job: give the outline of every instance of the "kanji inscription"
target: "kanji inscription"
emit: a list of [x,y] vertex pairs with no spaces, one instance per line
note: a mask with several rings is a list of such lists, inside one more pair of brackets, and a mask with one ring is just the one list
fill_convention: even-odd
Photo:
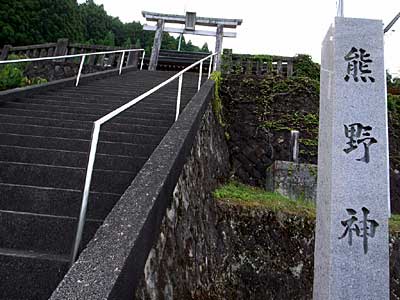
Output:
[[[346,210],[350,217],[350,218],[340,222],[345,228],[344,233],[338,238],[341,239],[347,237],[349,246],[352,246],[353,242],[353,232],[355,235],[355,237],[359,237],[363,238],[363,244],[364,254],[368,254],[368,238],[374,238],[376,229],[379,225],[377,221],[372,219],[368,219],[368,215],[370,212],[366,207],[362,207],[362,218],[360,221],[357,216],[357,211],[350,208]],[[361,226],[357,225],[361,223]]]
[[350,51],[345,55],[344,59],[347,63],[347,73],[344,78],[347,82],[352,78],[356,82],[362,81],[363,82],[367,82],[369,78],[369,82],[375,82],[375,78],[372,75],[372,70],[370,70],[369,65],[374,61],[369,57],[371,56],[365,49],[361,48],[352,47]]
[[370,126],[364,126],[360,123],[355,123],[348,125],[344,125],[345,136],[350,140],[346,143],[349,147],[342,150],[347,154],[357,149],[359,144],[363,144],[364,149],[364,153],[363,157],[355,160],[360,161],[367,163],[371,162],[370,161],[370,154],[369,149],[371,145],[377,143],[377,140],[373,137],[372,137],[370,132],[373,128]]

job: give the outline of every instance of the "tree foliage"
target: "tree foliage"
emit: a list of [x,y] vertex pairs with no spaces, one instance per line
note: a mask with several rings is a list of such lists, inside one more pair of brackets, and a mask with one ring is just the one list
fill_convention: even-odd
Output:
[[[102,44],[112,46],[126,46],[133,44],[138,47],[145,48],[148,53],[151,49],[154,37],[154,32],[144,31],[140,22],[123,23],[119,18],[109,16],[102,5],[98,5],[92,0],[87,0],[79,5],[76,0],[20,0],[16,1],[0,0],[0,47],[9,44],[16,46],[54,42],[61,38],[67,38],[72,42],[78,42],[90,44]],[[164,32],[162,48],[177,50],[179,39]],[[206,44],[201,48],[194,45],[190,41],[186,42],[183,37],[181,51],[200,51],[209,52]]]
[[400,77],[393,77],[393,75],[389,73],[388,69],[386,72],[387,86],[389,88],[393,88],[400,89]]
[[[8,64],[0,66],[0,91],[18,87],[21,87],[34,84],[40,84],[48,81],[39,77],[29,78],[24,75],[24,70],[28,67],[30,63],[20,63],[16,64]],[[8,59],[10,60],[26,58],[27,57],[22,57],[15,55],[10,55]]]
[[294,62],[294,76],[303,77],[308,77],[314,80],[315,80],[319,81],[320,77],[320,67],[318,63],[313,62],[311,56],[304,54],[298,54]]
[[65,37],[74,40],[83,40],[83,26],[78,4],[75,0],[64,0],[60,1],[44,0],[20,0],[16,1],[0,0],[0,45],[10,44],[18,46],[19,45],[42,43],[56,40],[58,38]]

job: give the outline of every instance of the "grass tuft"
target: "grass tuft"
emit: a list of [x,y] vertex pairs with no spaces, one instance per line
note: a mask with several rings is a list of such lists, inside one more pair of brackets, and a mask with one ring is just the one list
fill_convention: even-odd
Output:
[[[213,194],[216,199],[223,201],[236,203],[244,206],[259,207],[264,207],[275,212],[280,212],[315,218],[316,214],[315,209],[315,205],[311,202],[299,200],[292,200],[277,193],[268,192],[262,189],[246,185],[233,181],[216,189]],[[396,233],[400,232],[400,215],[392,215],[389,221],[389,228],[392,233]]]
[[236,203],[247,206],[256,206],[265,207],[275,212],[281,211],[291,214],[306,215],[315,218],[315,208],[313,203],[305,201],[299,200],[294,201],[277,193],[268,192],[260,188],[253,187],[232,181],[225,185],[220,187],[214,191],[214,196],[216,199]]

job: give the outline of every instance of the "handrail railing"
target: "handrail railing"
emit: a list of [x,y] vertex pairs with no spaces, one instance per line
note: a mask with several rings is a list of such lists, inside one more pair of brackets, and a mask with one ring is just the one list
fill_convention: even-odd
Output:
[[[87,56],[104,55],[109,54],[122,53],[121,59],[119,65],[119,75],[121,75],[126,51],[130,56],[131,52],[138,52],[143,51],[141,62],[140,71],[143,67],[143,62],[145,54],[145,49],[125,49],[123,50],[119,50],[107,51],[88,53],[59,56],[32,58],[12,60],[8,60],[0,61],[0,65],[3,64],[16,63],[31,62],[49,60],[56,60],[68,58],[73,58],[82,57],[81,60],[78,72],[75,86],[78,86],[80,79],[84,63]],[[129,62],[129,57],[128,60]]]
[[179,115],[181,95],[183,78],[183,74],[189,70],[200,64],[199,71],[198,90],[200,90],[201,84],[203,61],[210,59],[208,74],[208,78],[210,78],[213,58],[217,53],[214,53],[194,63],[158,85],[122,106],[99,119],[93,123],[92,136],[91,143],[85,180],[80,213],[76,234],[71,257],[71,266],[75,261],[78,254],[79,248],[82,238],[83,230],[85,222],[89,195],[96,153],[99,137],[101,124],[102,125],[137,103],[160,89],[166,85],[179,78],[176,111],[175,121],[178,119]]

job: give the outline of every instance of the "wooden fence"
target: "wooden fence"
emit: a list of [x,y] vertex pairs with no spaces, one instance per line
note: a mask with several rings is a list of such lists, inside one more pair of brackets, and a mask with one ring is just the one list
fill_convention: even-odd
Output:
[[221,68],[223,73],[226,74],[232,73],[241,74],[245,73],[252,74],[260,75],[267,74],[280,74],[284,76],[292,76],[294,72],[294,64],[296,59],[297,58],[293,57],[262,55],[237,54],[233,54],[231,49],[224,49],[223,54],[223,60]]
[[[75,43],[69,43],[69,39],[60,39],[55,43],[49,43],[34,45],[14,47],[10,45],[5,45],[2,50],[0,56],[0,60],[5,60],[12,54],[29,58],[47,57],[89,53],[98,52],[120,50],[125,49],[120,47],[105,46],[99,45],[91,45]],[[120,62],[123,53],[115,53],[117,54],[97,55],[87,57],[86,64],[92,65],[109,66],[113,66]],[[125,57],[129,65],[137,64],[139,55],[139,52],[131,52]],[[73,58],[70,60],[79,62],[80,58]],[[133,49],[135,47],[129,47]]]

